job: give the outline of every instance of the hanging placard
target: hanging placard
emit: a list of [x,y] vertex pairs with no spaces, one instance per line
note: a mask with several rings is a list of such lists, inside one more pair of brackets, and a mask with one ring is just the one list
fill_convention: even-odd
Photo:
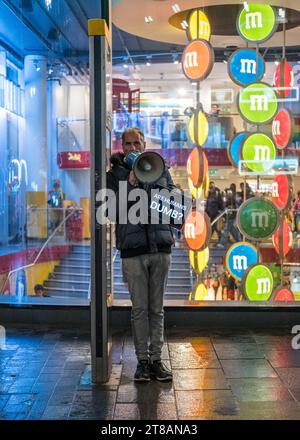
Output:
[[[262,80],[264,76],[265,70],[265,63],[263,58],[260,53],[257,55],[255,50],[249,49],[240,49],[233,53],[229,59],[227,64],[228,68],[228,73],[231,79],[235,83],[240,86],[246,86],[258,80]],[[258,59],[258,69],[257,66],[257,57]]]
[[243,39],[249,42],[254,43],[261,43],[267,41],[275,33],[277,29],[277,25],[276,14],[275,10],[272,6],[260,4],[250,4],[246,1],[244,6],[241,10],[238,16],[237,21],[237,28],[238,32]]
[[241,287],[242,292],[245,294],[246,298],[250,301],[267,301],[270,299],[273,289],[274,282],[272,273],[269,268],[269,267],[263,264],[258,264],[249,267],[243,276]]
[[187,31],[187,36],[189,40],[201,39],[209,41],[211,36],[211,27],[208,18],[204,12],[200,10],[194,10],[189,13],[187,20],[188,26]]
[[273,137],[277,146],[277,148],[281,150],[284,149],[291,143],[293,135],[293,119],[291,114],[289,110],[282,108],[278,112],[272,124],[272,131]]
[[228,145],[227,151],[228,157],[232,165],[237,168],[239,163],[240,157],[240,151],[243,143],[245,139],[250,133],[246,131],[238,133],[232,137]]
[[183,71],[185,75],[189,80],[196,81],[201,81],[205,79],[210,73],[212,69],[214,62],[214,52],[212,47],[210,43],[204,40],[197,39],[199,40],[193,40],[185,49],[182,56],[182,63]]
[[278,98],[276,93],[270,85],[262,82],[256,82],[249,85],[239,92],[238,99],[238,110],[245,121],[254,124],[265,124],[271,121],[277,113],[278,105]]
[[261,241],[272,236],[275,232],[279,224],[279,213],[277,208],[270,200],[260,197],[253,197],[242,204],[237,214],[237,224],[241,233],[251,240]]
[[196,251],[200,251],[206,248],[210,240],[211,234],[211,229],[210,222],[209,218],[206,213],[199,212],[194,210],[188,216],[185,222],[184,227],[184,237],[189,249]]

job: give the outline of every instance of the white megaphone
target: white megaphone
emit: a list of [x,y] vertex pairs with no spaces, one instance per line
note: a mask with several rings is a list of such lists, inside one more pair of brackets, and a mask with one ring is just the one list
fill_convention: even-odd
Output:
[[165,164],[164,160],[158,153],[152,152],[147,152],[141,153],[138,151],[134,151],[128,154],[126,159],[126,163],[132,168],[138,181],[143,184],[152,184],[158,181],[162,176],[165,170]]

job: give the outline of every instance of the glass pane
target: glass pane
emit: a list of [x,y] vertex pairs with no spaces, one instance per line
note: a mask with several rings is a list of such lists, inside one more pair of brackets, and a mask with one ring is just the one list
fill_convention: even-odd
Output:
[[[297,194],[300,183],[297,165],[299,154],[299,66],[298,57],[299,47],[294,51],[290,46],[286,48],[287,59],[293,73],[294,86],[288,98],[278,100],[279,107],[290,111],[294,123],[292,136],[284,153],[277,151],[277,160],[260,159],[266,169],[270,163],[270,173],[256,171],[255,165],[246,160],[246,165],[256,172],[249,173],[241,163],[241,173],[235,160],[240,161],[239,155],[233,157],[229,153],[233,137],[243,131],[255,134],[258,125],[248,123],[242,118],[237,105],[238,97],[242,87],[233,82],[228,72],[230,57],[237,48],[242,46],[235,35],[228,38],[228,47],[222,49],[224,36],[221,29],[216,26],[217,15],[221,13],[217,6],[201,8],[215,24],[211,41],[215,51],[215,61],[210,75],[197,86],[197,82],[189,81],[183,73],[181,63],[184,49],[188,43],[182,20],[186,13],[179,4],[173,7],[180,10],[168,20],[169,30],[162,38],[158,16],[143,24],[125,23],[122,5],[114,8],[114,24],[120,27],[115,33],[113,43],[115,53],[113,71],[113,154],[122,151],[122,133],[129,127],[137,127],[144,133],[147,149],[159,153],[168,165],[175,184],[182,189],[192,191],[194,198],[198,197],[202,209],[209,215],[212,228],[212,235],[205,253],[191,252],[184,238],[184,231],[174,231],[176,242],[172,252],[172,260],[165,297],[165,303],[189,306],[246,304],[255,306],[262,305],[284,305],[288,303],[274,300],[271,294],[281,284],[292,291],[295,302],[299,299],[299,270],[300,204]],[[271,200],[274,195],[273,179],[279,172],[292,174],[293,182],[290,186],[293,194],[284,215],[285,229],[291,227],[292,247],[281,262],[278,253],[278,240],[274,231],[263,240],[248,239],[237,221],[238,213],[243,203],[255,196]],[[247,297],[239,277],[234,278],[226,262],[229,258],[229,250],[236,242],[247,241],[246,251],[255,248],[260,256],[260,261],[268,266],[273,283],[268,300],[257,303]],[[205,153],[208,163],[208,178],[200,190],[192,187],[188,179],[187,161],[196,144]],[[272,87],[282,54],[282,43],[265,53],[265,47],[260,47],[260,54],[264,56],[265,70],[260,79]],[[208,134],[205,142],[197,142],[193,138],[192,117],[199,103],[208,122]],[[131,297],[119,269],[115,274],[114,299],[122,304]],[[275,125],[265,124],[258,129],[270,137],[274,135]],[[126,32],[136,35],[140,48],[135,45]],[[146,41],[141,38],[151,39],[157,32],[163,41]],[[243,255],[237,255],[236,262],[243,267]],[[170,43],[171,35],[178,37],[177,44]],[[291,19],[290,11],[286,14],[289,27]],[[239,7],[235,7],[231,9],[235,15]],[[124,44],[131,56],[124,50]],[[215,189],[208,185],[214,183]],[[233,19],[232,29],[236,26]]]
[[89,44],[87,32],[87,19],[99,16],[100,2],[66,2],[62,0],[21,1],[14,0],[10,2],[0,2],[1,41],[0,48],[0,291],[0,302],[78,305],[89,305],[90,299],[90,127],[89,120]]

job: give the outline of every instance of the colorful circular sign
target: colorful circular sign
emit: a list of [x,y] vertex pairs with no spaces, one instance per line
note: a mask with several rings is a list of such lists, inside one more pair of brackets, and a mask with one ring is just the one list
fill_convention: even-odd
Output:
[[[240,86],[246,86],[254,82],[262,80],[264,76],[265,70],[265,63],[263,58],[260,53],[257,57],[256,50],[248,49],[240,49],[233,53],[230,58],[227,65],[228,67],[228,73],[233,82],[234,82]],[[257,67],[257,58],[258,56],[258,70]]]
[[230,141],[228,147],[227,151],[228,157],[231,163],[234,167],[238,167],[239,162],[240,158],[239,153],[241,149],[242,144],[245,139],[250,133],[245,131],[244,132],[240,132],[233,136]]
[[[282,234],[282,253],[284,257],[285,257],[292,248],[293,244],[293,236],[291,228],[289,224],[285,222],[283,223]],[[273,244],[275,249],[278,255],[279,254],[280,256],[280,226],[279,226],[273,236],[272,239]]]
[[197,274],[201,274],[206,267],[208,263],[209,259],[209,249],[208,247],[201,251],[194,251],[190,250],[189,253],[189,257],[190,263],[193,269]]
[[240,12],[237,19],[237,29],[241,37],[245,40],[249,42],[261,43],[267,40],[276,32],[277,26],[276,13],[274,9],[268,5],[256,4],[248,4],[248,2],[244,2],[247,4]]
[[269,267],[263,264],[251,265],[244,274],[241,287],[242,290],[249,301],[267,301],[270,299],[273,289],[274,282],[272,273],[269,268]]
[[241,233],[251,240],[260,241],[270,237],[275,233],[279,223],[279,213],[277,208],[270,200],[260,197],[253,197],[242,204],[237,214],[237,221],[238,227]]
[[201,39],[209,41],[211,36],[211,28],[210,23],[205,13],[198,9],[190,12],[187,18],[188,27],[187,30],[187,36],[190,41],[197,39]]
[[208,162],[205,154],[201,148],[195,147],[190,154],[187,161],[187,172],[188,176],[191,180],[193,185],[197,188],[201,186],[205,179],[208,172]]
[[238,108],[241,115],[247,122],[255,124],[264,124],[270,122],[274,117],[278,109],[278,101],[277,94],[271,86],[262,82],[256,82],[249,85],[238,93]]
[[197,188],[194,186],[192,181],[188,176],[188,184],[189,190],[194,198],[197,199],[199,199],[201,197],[203,190],[203,185],[202,185]]
[[286,61],[288,60],[283,59],[278,65],[275,72],[274,77],[274,85],[277,89],[277,93],[279,97],[283,99],[288,97],[292,90],[292,88],[294,84],[294,78],[293,69],[291,65]]
[[189,249],[196,251],[200,251],[206,248],[210,240],[211,234],[211,229],[209,217],[204,213],[194,210],[188,215],[184,225],[184,237]]
[[197,145],[198,146],[203,146],[205,143],[208,137],[209,129],[209,124],[206,116],[202,110],[196,110],[190,120],[188,129],[189,131],[189,135],[193,143]]
[[275,145],[273,141],[270,137],[263,133],[254,133],[247,136],[244,140],[242,146],[240,150],[240,158],[245,161],[248,168],[253,171],[259,173],[265,172],[272,168],[273,163],[276,158],[276,149]]
[[204,80],[210,73],[213,67],[214,61],[214,52],[212,47],[210,43],[204,40],[197,39],[191,42],[185,49],[182,56],[182,63],[183,71],[185,75],[189,80],[198,81]]
[[203,282],[199,284],[196,284],[194,288],[192,293],[189,296],[189,300],[202,301],[207,300],[208,292],[206,287]]
[[207,198],[208,196],[210,184],[210,178],[208,173],[207,175],[203,185],[204,193],[204,197]]
[[228,250],[225,259],[225,263],[228,270],[233,277],[237,280],[241,280],[245,271],[246,271],[249,266],[258,263],[258,252],[256,248],[251,244],[247,242],[239,242],[232,245]]
[[290,204],[292,197],[292,179],[290,175],[280,174],[275,177],[272,186],[272,200],[275,206],[280,210],[284,209]]
[[283,149],[287,147],[290,143],[292,139],[293,135],[293,127],[292,116],[289,110],[282,108],[278,112],[272,124],[272,134],[278,149]]
[[274,291],[270,299],[270,300],[278,302],[281,301],[287,302],[291,301],[295,301],[295,298],[293,292],[291,292],[291,290],[286,287],[282,286],[278,286]]

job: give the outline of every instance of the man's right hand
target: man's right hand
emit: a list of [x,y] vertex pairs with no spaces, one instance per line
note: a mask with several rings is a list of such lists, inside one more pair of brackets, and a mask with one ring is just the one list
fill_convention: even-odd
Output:
[[138,181],[137,180],[137,179],[133,170],[131,170],[129,175],[128,178],[128,183],[129,181],[130,185],[135,186],[137,186]]

